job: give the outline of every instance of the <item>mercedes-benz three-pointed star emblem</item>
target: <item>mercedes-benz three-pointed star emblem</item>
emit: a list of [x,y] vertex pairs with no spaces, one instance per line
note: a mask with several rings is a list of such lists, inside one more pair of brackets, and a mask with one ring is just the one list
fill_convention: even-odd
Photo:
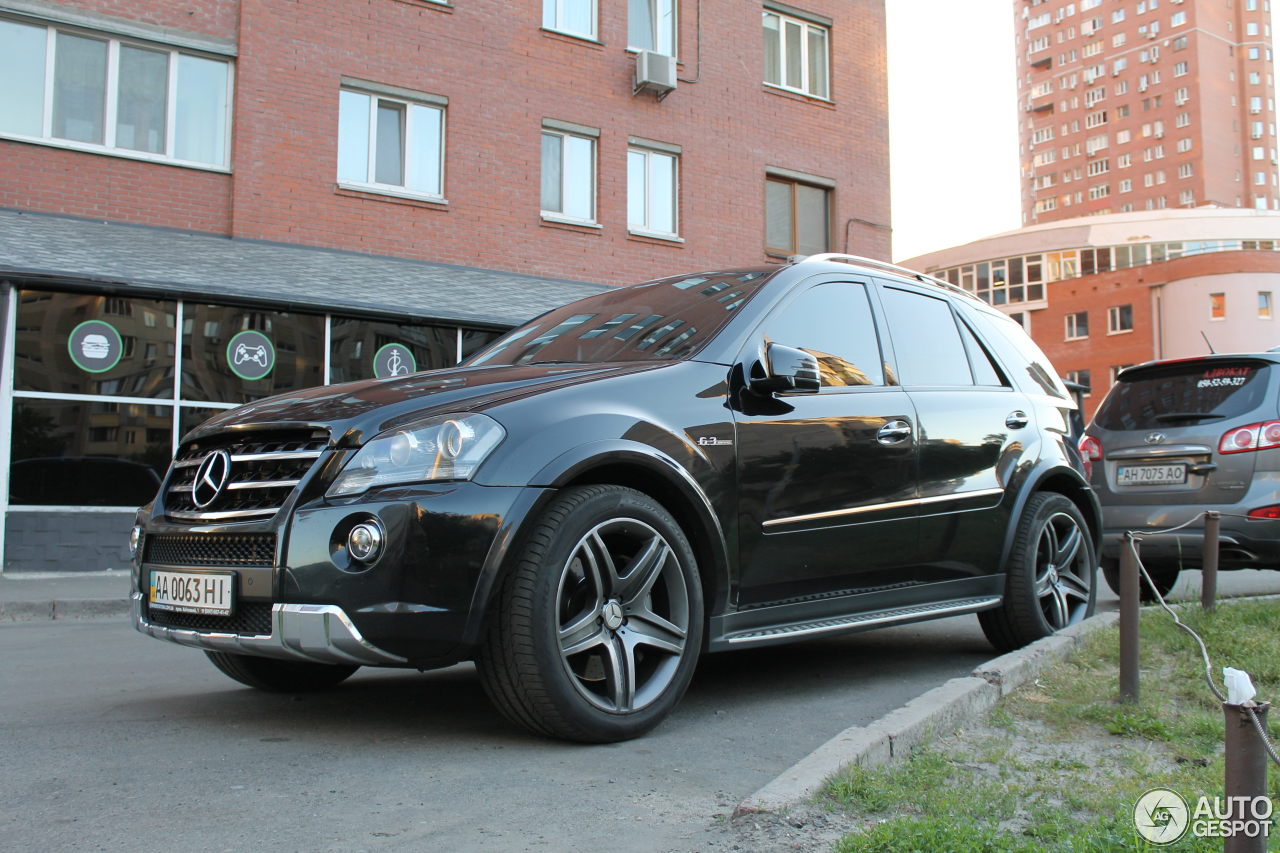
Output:
[[197,507],[202,509],[211,505],[222,492],[230,476],[231,462],[229,454],[223,450],[216,450],[209,453],[204,459],[197,470],[192,489],[193,502]]

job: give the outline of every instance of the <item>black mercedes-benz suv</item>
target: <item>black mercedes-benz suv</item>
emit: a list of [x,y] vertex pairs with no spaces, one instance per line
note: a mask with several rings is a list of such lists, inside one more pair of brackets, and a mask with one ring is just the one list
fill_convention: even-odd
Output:
[[1067,428],[1073,402],[1043,355],[1014,321],[954,286],[896,267],[849,256],[821,255],[784,265],[676,276],[604,293],[549,312],[504,336],[457,368],[311,389],[230,409],[186,435],[155,501],[140,510],[133,535],[135,623],[142,633],[199,648],[230,678],[268,690],[305,690],[335,685],[361,666],[434,668],[474,659],[487,693],[509,719],[538,733],[580,741],[613,741],[641,735],[666,716],[687,688],[700,654],[973,612],[997,649],[1010,650],[1088,616],[1094,605],[1099,510]]

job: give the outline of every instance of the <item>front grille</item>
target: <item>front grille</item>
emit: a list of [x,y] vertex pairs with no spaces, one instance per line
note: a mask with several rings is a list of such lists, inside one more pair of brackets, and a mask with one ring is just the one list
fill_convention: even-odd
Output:
[[145,538],[144,562],[175,566],[272,567],[275,563],[275,534],[260,534],[153,535]]
[[[173,473],[165,494],[166,517],[182,521],[205,521],[261,519],[273,516],[318,460],[329,442],[324,432],[300,431],[263,431],[253,433],[216,436],[183,445],[173,464]],[[224,472],[214,470],[212,480],[222,480],[221,487],[210,502],[210,485],[196,482],[202,463],[216,451],[225,451],[230,465],[224,480],[219,476]],[[201,490],[200,497],[207,502],[203,506],[196,504],[197,489]]]
[[146,620],[151,624],[163,627],[204,632],[212,632],[251,636],[266,636],[272,634],[272,603],[238,603],[232,616],[216,616],[170,611],[147,607]]

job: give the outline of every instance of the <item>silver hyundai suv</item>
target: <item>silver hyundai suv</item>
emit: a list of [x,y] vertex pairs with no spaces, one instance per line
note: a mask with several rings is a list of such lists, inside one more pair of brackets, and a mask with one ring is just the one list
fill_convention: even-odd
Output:
[[[1202,566],[1203,510],[1221,512],[1220,568],[1280,568],[1280,367],[1280,352],[1223,354],[1146,363],[1124,370],[1102,403],[1079,446],[1105,514],[1101,566],[1108,584],[1118,592],[1118,561],[1125,531],[1142,532],[1142,560],[1162,596],[1173,586],[1181,569]],[[1143,533],[1174,527],[1195,518],[1195,522],[1175,533]],[[1144,598],[1152,597],[1144,583]]]

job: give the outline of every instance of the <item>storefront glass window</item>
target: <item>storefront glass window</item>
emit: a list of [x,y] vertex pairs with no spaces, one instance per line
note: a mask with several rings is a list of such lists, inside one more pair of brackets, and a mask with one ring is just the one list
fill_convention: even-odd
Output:
[[503,335],[503,332],[471,329],[462,328],[462,360],[466,359]]
[[182,399],[212,402],[245,403],[276,394],[323,384],[324,322],[322,316],[269,311],[265,309],[186,303],[182,336],[183,358]]
[[169,301],[23,290],[19,292],[15,334],[15,361],[14,390],[156,398],[173,398],[175,303]]
[[331,344],[330,379],[333,383],[370,378],[387,378],[421,371],[453,366],[457,360],[457,328],[419,325],[406,325],[351,318],[333,317],[331,323]]
[[165,405],[144,405],[111,401],[75,402],[22,398],[14,402],[10,473],[10,504],[29,505],[141,506],[153,499],[171,457],[172,407]]

